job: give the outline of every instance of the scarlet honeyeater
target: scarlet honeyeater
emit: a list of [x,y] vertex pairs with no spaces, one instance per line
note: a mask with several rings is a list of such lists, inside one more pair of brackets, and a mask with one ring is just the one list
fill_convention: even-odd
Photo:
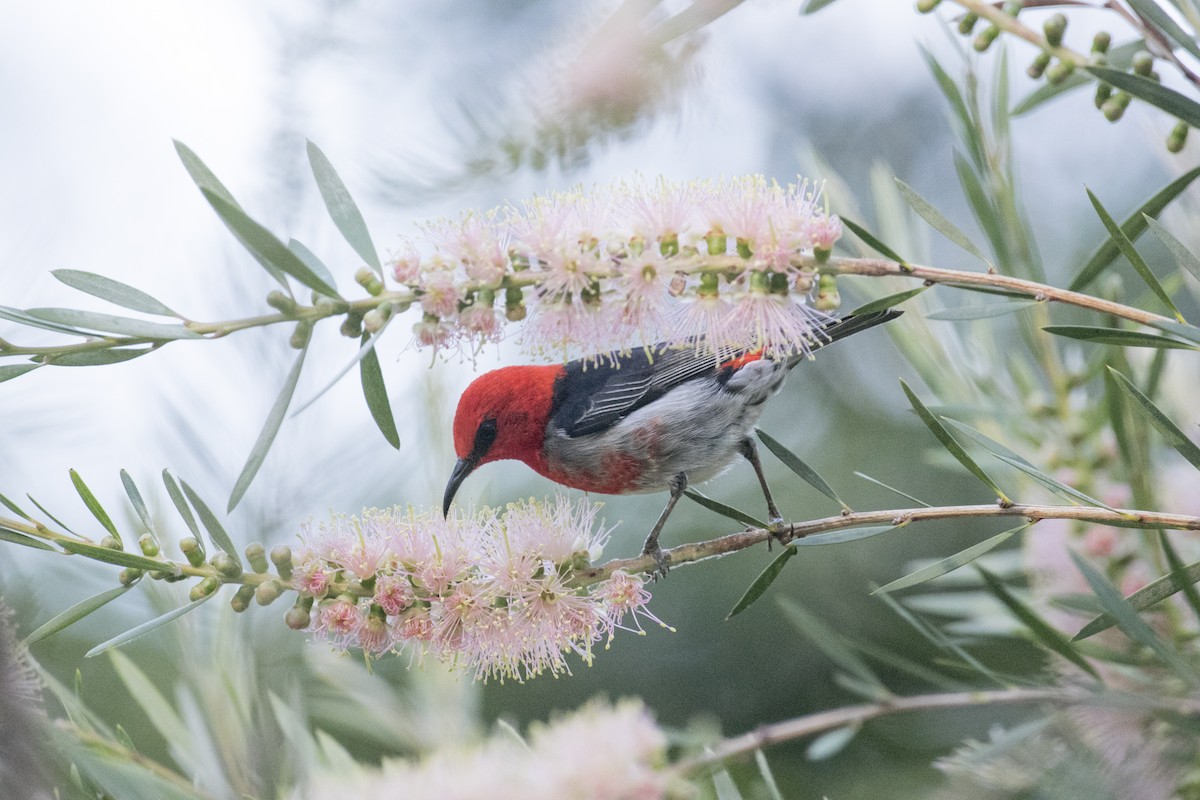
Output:
[[[729,353],[721,361],[690,346],[659,345],[599,359],[583,359],[562,365],[505,367],[482,375],[469,386],[460,399],[454,422],[454,444],[458,457],[444,494],[444,513],[465,478],[481,464],[506,459],[520,460],[547,478],[566,486],[607,495],[669,490],[670,498],[647,538],[643,552],[654,557],[662,573],[669,567],[657,539],[665,522],[689,483],[704,482],[721,472],[741,454],[753,465],[766,500],[770,524],[782,522],[766,481],[751,433],[766,401],[779,392],[790,370],[805,358],[800,355],[780,360],[765,358],[760,348]],[[885,311],[832,319],[815,328],[809,345],[813,350],[897,317],[902,312]]]

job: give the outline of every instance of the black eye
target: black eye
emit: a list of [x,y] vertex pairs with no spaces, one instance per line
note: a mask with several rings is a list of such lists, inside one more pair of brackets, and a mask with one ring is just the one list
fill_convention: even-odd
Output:
[[486,418],[478,427],[473,444],[471,456],[475,459],[482,458],[487,452],[495,441],[497,434],[497,424],[495,418]]

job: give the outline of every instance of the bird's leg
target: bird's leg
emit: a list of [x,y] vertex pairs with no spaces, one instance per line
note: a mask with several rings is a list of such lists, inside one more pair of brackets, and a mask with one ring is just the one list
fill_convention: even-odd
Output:
[[779,529],[783,522],[783,518],[774,501],[763,470],[755,442],[748,437],[739,442],[739,450],[751,464],[754,469],[766,500],[768,511],[768,523],[772,531],[772,537],[780,539],[782,545],[783,531]]
[[669,569],[664,553],[658,541],[660,533],[673,509],[687,487],[688,482],[686,473],[678,473],[669,483],[670,496],[664,509],[646,539],[642,553],[653,557],[658,568],[653,577],[665,576]]

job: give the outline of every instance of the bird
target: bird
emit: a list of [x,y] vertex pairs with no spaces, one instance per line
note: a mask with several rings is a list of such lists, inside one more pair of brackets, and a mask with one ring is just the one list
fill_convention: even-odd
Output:
[[[806,356],[768,357],[762,348],[743,348],[717,357],[692,343],[683,345],[667,343],[558,364],[503,367],[481,375],[466,388],[458,403],[453,425],[453,440],[457,458],[444,492],[443,513],[448,516],[454,497],[466,478],[480,466],[495,461],[516,459],[557,484],[598,494],[669,492],[668,502],[645,540],[642,553],[656,561],[658,575],[665,575],[670,566],[658,540],[666,521],[688,486],[715,478],[741,456],[752,465],[766,500],[769,524],[774,528],[784,522],[770,491],[752,434],[766,402],[780,391],[789,373]],[[898,317],[901,311],[887,310],[825,319],[814,328],[809,347],[814,350]]]

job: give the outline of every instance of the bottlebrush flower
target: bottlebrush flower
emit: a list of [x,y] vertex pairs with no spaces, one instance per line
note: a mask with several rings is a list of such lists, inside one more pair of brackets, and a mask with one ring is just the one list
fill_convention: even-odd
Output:
[[336,517],[315,527],[306,526],[293,586],[299,593],[324,597],[310,630],[339,649],[358,647],[373,656],[395,649],[434,657],[481,678],[523,679],[549,671],[552,675],[570,671],[567,657],[573,652],[590,664],[593,645],[606,634],[610,640],[629,614],[659,621],[644,608],[650,597],[640,577],[619,573],[587,587],[576,584],[575,575],[598,558],[609,532],[596,524],[597,505],[558,499],[546,505],[530,501],[510,504],[502,514],[457,512],[447,519],[435,511],[419,512],[413,509],[367,510],[359,517]]

